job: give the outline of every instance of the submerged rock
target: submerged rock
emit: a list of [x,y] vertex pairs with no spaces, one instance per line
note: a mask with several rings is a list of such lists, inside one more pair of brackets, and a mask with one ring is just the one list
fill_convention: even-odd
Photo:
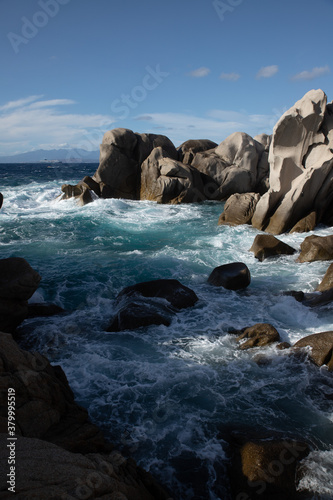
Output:
[[209,283],[215,286],[220,286],[230,290],[239,290],[245,288],[249,286],[251,281],[251,277],[250,272],[246,264],[239,262],[235,262],[220,266],[214,269],[210,275],[208,279]]
[[174,315],[180,309],[191,307],[199,300],[194,291],[183,285],[178,280],[170,279],[161,279],[140,283],[127,287],[121,291],[117,297],[118,310],[107,328],[108,333],[130,329],[135,329],[144,326],[163,324],[169,326]]
[[309,358],[318,366],[327,365],[329,371],[333,371],[333,331],[328,331],[311,335],[303,338],[294,344],[295,348],[311,347],[311,351],[309,354]]
[[261,261],[265,260],[267,258],[276,256],[281,255],[291,255],[297,252],[296,250],[287,244],[281,241],[272,235],[262,234],[256,236],[252,245],[249,251],[253,251],[255,258]]
[[305,238],[301,245],[301,251],[299,256],[297,260],[299,262],[311,262],[321,260],[333,260],[333,235],[327,236],[322,236],[312,235]]
[[254,347],[262,347],[276,342],[280,342],[280,336],[277,330],[271,325],[267,323],[259,323],[250,327],[246,327],[236,333],[240,334],[236,337],[239,342],[245,339],[249,339],[239,345],[240,349],[245,350]]
[[225,203],[223,212],[220,216],[218,223],[218,225],[233,225],[250,224],[257,204],[261,196],[257,193],[247,193],[241,194],[235,193],[229,197]]

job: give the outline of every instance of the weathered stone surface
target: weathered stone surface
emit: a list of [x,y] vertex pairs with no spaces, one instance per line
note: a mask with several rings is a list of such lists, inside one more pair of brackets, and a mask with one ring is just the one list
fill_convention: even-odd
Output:
[[251,281],[251,277],[250,272],[246,264],[239,262],[235,262],[220,266],[214,269],[210,275],[208,279],[209,283],[215,286],[221,286],[227,289],[232,290],[239,290],[248,287]]
[[271,325],[267,323],[259,323],[249,327],[244,328],[239,332],[240,334],[237,338],[238,341],[241,341],[245,339],[249,339],[239,345],[240,349],[245,350],[254,347],[262,347],[276,342],[280,342],[280,338],[279,334],[275,328]]
[[262,234],[256,236],[252,245],[250,249],[258,260],[262,261],[267,258],[276,256],[281,255],[290,255],[295,254],[296,250],[287,244],[279,240],[272,235]]
[[331,189],[332,183],[333,154],[329,145],[329,141],[326,121],[328,117],[326,105],[327,98],[323,90],[311,90],[299,101],[283,115],[274,127],[272,141],[269,152],[270,174],[269,182],[270,188],[257,205],[252,221],[253,226],[274,234],[279,234],[293,227],[298,221],[306,216],[311,210],[315,210],[322,217],[321,213],[326,211],[326,194]]
[[218,146],[215,142],[205,139],[199,140],[190,140],[186,141],[180,145],[177,149],[178,153],[178,160],[183,163],[190,166],[194,158],[197,153],[205,151],[214,149]]
[[165,151],[160,147],[154,149],[150,155],[144,162],[141,167],[141,184],[140,199],[156,201],[160,203],[189,203],[202,201],[206,199],[204,192],[205,188],[200,173],[194,168],[168,157]]
[[105,331],[112,332],[124,331],[152,325],[164,325],[169,326],[174,315],[180,309],[191,307],[198,301],[198,298],[192,290],[182,284],[177,280],[160,279],[141,283],[127,287],[121,291],[117,298],[118,309]]
[[314,211],[309,214],[297,222],[294,227],[290,230],[290,233],[297,232],[299,233],[304,232],[308,232],[312,231],[316,227],[317,215],[315,211]]
[[15,331],[16,327],[28,316],[28,300],[37,289],[41,278],[37,271],[34,270],[25,259],[12,257],[7,259],[0,259],[0,330],[11,333]]
[[299,348],[310,346],[312,351],[309,354],[310,359],[318,366],[327,365],[329,370],[333,372],[333,331],[328,331],[311,335],[303,338],[294,344],[294,347]]
[[269,134],[261,133],[263,134],[256,135],[254,138],[254,140],[261,144],[263,146],[264,150],[268,152],[269,150],[272,138],[272,135],[267,135]]
[[309,262],[321,260],[333,260],[333,236],[320,236],[312,235],[305,238],[301,245],[301,252],[298,258],[298,262]]
[[215,199],[226,199],[233,194],[238,193],[245,193],[254,191],[259,181],[258,176],[258,163],[264,150],[263,146],[248,135],[240,132],[236,132],[228,137],[213,150],[197,153],[192,163],[193,166],[203,173],[210,176],[219,186],[219,190],[215,195]]
[[51,366],[48,360],[43,356],[37,353],[31,353],[20,349],[10,334],[0,333],[0,432],[7,432],[7,388],[10,387],[15,390],[16,402],[16,434],[20,436],[41,438],[54,443],[68,450],[76,452],[90,452],[110,450],[110,446],[106,443],[100,430],[90,422],[87,411],[75,403],[73,394],[68,384],[65,374],[59,366]]
[[240,194],[236,193],[229,197],[225,203],[224,210],[219,219],[218,224],[221,225],[226,225],[224,224],[232,225],[251,224],[251,220],[256,206],[261,196],[257,193],[248,193]]
[[154,148],[159,147],[163,148],[167,156],[176,160],[178,156],[177,150],[169,139],[165,136],[152,134],[137,134],[127,129],[118,128],[107,132],[104,136],[100,149],[100,164],[92,179],[99,183],[103,183],[109,187],[108,197],[124,198],[129,199],[139,199],[140,191],[141,164],[150,154]]
[[327,270],[323,279],[319,285],[317,286],[316,290],[322,292],[329,290],[333,288],[333,263],[332,263]]
[[[8,486],[6,474],[1,474],[0,481],[0,498],[14,498],[18,500],[58,500],[62,499],[111,500],[167,500],[171,496],[159,486],[150,474],[138,467],[133,459],[123,457],[119,452],[115,450],[109,454],[92,453],[84,455],[67,451],[53,444],[33,438],[19,437],[16,443],[16,455],[15,494],[7,490]],[[4,465],[8,461],[7,434],[0,434],[0,460]]]
[[[79,206],[83,206],[94,201],[93,193],[94,191],[84,181],[80,181],[77,185],[72,185],[66,184],[62,185],[62,190],[63,194],[60,198],[60,200],[64,200],[72,198],[76,199]],[[88,183],[92,184],[91,182]]]

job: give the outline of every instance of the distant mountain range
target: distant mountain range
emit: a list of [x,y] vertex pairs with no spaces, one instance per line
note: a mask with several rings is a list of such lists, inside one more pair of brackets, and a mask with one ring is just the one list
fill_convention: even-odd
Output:
[[77,163],[84,162],[82,163],[99,162],[99,151],[87,151],[83,149],[63,149],[45,150],[41,149],[9,156],[0,156],[0,163],[20,163],[43,162],[48,162],[52,163],[56,162]]

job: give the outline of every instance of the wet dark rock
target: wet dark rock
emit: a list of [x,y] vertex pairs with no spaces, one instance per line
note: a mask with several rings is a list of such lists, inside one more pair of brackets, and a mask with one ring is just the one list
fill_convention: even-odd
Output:
[[249,339],[239,345],[240,349],[245,350],[254,347],[262,347],[277,342],[281,341],[279,334],[275,328],[271,325],[267,323],[259,323],[250,327],[246,327],[239,331],[235,331],[234,333],[238,334],[237,341],[241,341],[245,339]]
[[261,234],[256,236],[252,245],[249,251],[253,251],[255,258],[261,261],[265,260],[266,258],[273,257],[281,255],[290,255],[295,254],[296,250],[287,244],[281,241],[272,235],[265,234]]
[[127,287],[121,291],[117,297],[117,301],[126,297],[136,296],[149,297],[162,298],[166,300],[174,307],[178,309],[192,307],[198,300],[198,298],[194,291],[183,285],[176,279],[159,279],[140,283]]
[[183,285],[178,280],[168,279],[160,279],[141,283],[127,287],[121,291],[117,297],[116,301],[118,308],[115,315],[107,328],[107,332],[115,332],[134,329],[151,325],[164,325],[169,326],[173,317],[178,310],[185,308],[191,307],[199,300],[194,291]]
[[283,350],[291,348],[291,344],[288,342],[282,342],[278,344],[277,344],[276,348],[280,350]]
[[303,291],[296,291],[290,290],[292,291],[287,291],[283,292],[283,295],[287,296],[291,296],[291,297],[295,298],[296,301],[301,302],[305,299],[305,295]]
[[318,366],[327,365],[329,371],[333,371],[333,331],[328,331],[311,335],[303,338],[294,344],[295,348],[311,347],[311,351],[309,354],[309,358]]
[[3,202],[3,196],[1,192],[0,194],[0,209],[1,209]]
[[239,262],[235,262],[220,266],[214,269],[210,275],[208,279],[209,283],[215,286],[220,286],[230,290],[238,290],[243,289],[249,286],[251,281],[251,277],[250,272],[246,264]]
[[301,252],[297,260],[299,262],[311,262],[321,260],[333,260],[333,235],[327,236],[320,236],[312,235],[305,238],[301,245]]
[[51,303],[31,303],[33,304],[28,304],[28,318],[41,317],[46,317],[61,314],[65,312],[65,310],[59,306],[56,305]]
[[117,332],[127,330],[133,330],[142,327],[146,327],[152,325],[162,325],[169,326],[174,312],[169,308],[163,304],[159,304],[152,302],[147,302],[143,301],[131,301],[119,309],[107,328],[106,332]]
[[13,257],[6,259],[0,259],[0,331],[13,333],[18,325],[28,316],[28,301],[36,290],[40,282],[41,278],[37,271],[34,270],[25,259]]

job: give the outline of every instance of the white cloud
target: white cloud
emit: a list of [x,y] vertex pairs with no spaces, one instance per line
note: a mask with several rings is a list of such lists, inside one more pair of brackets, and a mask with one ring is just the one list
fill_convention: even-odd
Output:
[[204,117],[199,117],[194,115],[177,113],[155,113],[138,116],[135,120],[144,122],[144,132],[159,133],[167,135],[177,146],[189,139],[210,139],[219,143],[232,133],[239,131],[248,133],[252,137],[260,133],[270,133],[278,118],[273,113],[270,115],[252,115],[242,111],[212,110]]
[[97,114],[84,114],[66,113],[60,108],[75,103],[69,99],[40,100],[44,96],[31,96],[16,101],[12,101],[0,107],[0,135],[1,139],[0,150],[0,155],[8,155],[40,148],[42,144],[44,149],[52,149],[57,145],[65,143],[74,148],[78,147],[89,150],[94,150],[98,149],[105,131],[110,129],[115,120],[112,116]]
[[297,74],[292,77],[292,80],[296,81],[297,80],[312,80],[316,78],[330,73],[330,69],[328,65],[321,67],[316,67],[309,71],[307,70],[301,72]]
[[240,78],[240,74],[236,73],[223,73],[220,75],[220,79],[231,81],[236,81]]
[[278,66],[276,65],[272,65],[270,66],[262,67],[258,72],[256,76],[257,79],[264,78],[270,78],[275,75],[278,71]]
[[201,78],[206,76],[210,73],[210,69],[206,67],[201,67],[189,73],[189,76],[196,78]]

